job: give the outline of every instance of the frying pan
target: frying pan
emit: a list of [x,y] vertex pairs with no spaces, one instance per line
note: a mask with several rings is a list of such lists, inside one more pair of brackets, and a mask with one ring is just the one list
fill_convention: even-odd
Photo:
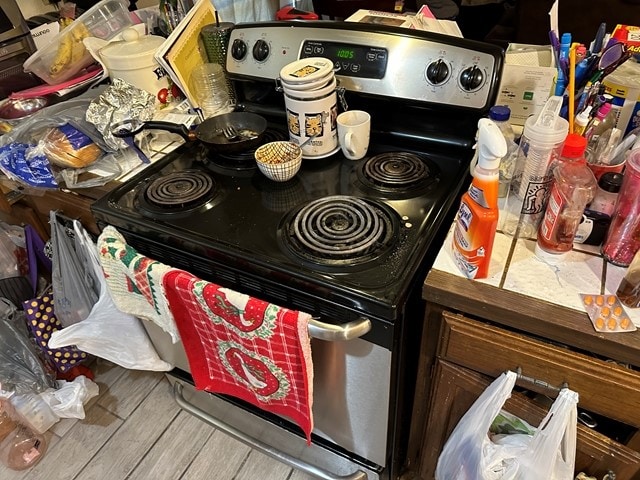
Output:
[[[193,130],[188,129],[185,125],[170,122],[154,121],[143,122],[135,120],[127,120],[113,125],[111,129],[112,133],[115,137],[130,137],[144,129],[160,129],[181,135],[187,141],[199,141],[216,152],[229,153],[250,149],[260,145],[268,123],[265,118],[259,115],[248,112],[231,112],[206,119]],[[231,126],[239,133],[237,138],[228,139],[223,133],[222,129]]]

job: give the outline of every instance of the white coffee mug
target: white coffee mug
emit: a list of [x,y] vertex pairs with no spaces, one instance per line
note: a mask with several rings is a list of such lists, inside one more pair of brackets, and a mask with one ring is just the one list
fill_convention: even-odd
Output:
[[351,160],[358,160],[362,158],[366,155],[368,149],[370,138],[370,116],[367,112],[359,110],[352,110],[341,113],[337,118],[337,126],[340,146],[345,157]]

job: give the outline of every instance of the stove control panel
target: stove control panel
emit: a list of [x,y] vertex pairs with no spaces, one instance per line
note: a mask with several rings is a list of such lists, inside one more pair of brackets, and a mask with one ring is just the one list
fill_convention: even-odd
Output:
[[368,94],[475,109],[487,109],[496,97],[504,55],[502,48],[493,45],[420,31],[358,23],[332,22],[323,21],[307,22],[295,21],[239,24],[231,31],[226,64],[227,70],[233,78],[240,78],[276,81],[282,68],[289,63],[308,57],[324,57],[333,61],[339,85],[347,90]]

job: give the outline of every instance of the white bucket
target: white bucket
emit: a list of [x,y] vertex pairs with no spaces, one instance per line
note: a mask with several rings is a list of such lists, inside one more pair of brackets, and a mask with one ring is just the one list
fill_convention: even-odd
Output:
[[315,57],[300,60],[287,65],[280,71],[280,79],[284,93],[288,127],[290,140],[298,144],[302,144],[311,137],[315,137],[302,148],[302,157],[308,159],[323,158],[333,154],[339,150],[336,118],[338,113],[336,88],[337,84],[333,70],[333,64],[329,59]]

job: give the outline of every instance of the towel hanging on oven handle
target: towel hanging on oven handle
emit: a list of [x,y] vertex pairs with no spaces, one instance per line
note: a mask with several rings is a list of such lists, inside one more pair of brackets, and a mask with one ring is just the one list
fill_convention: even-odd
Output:
[[371,330],[371,321],[365,317],[361,317],[356,320],[338,325],[322,322],[314,318],[309,321],[308,326],[309,335],[313,338],[329,341],[346,341],[361,337]]

